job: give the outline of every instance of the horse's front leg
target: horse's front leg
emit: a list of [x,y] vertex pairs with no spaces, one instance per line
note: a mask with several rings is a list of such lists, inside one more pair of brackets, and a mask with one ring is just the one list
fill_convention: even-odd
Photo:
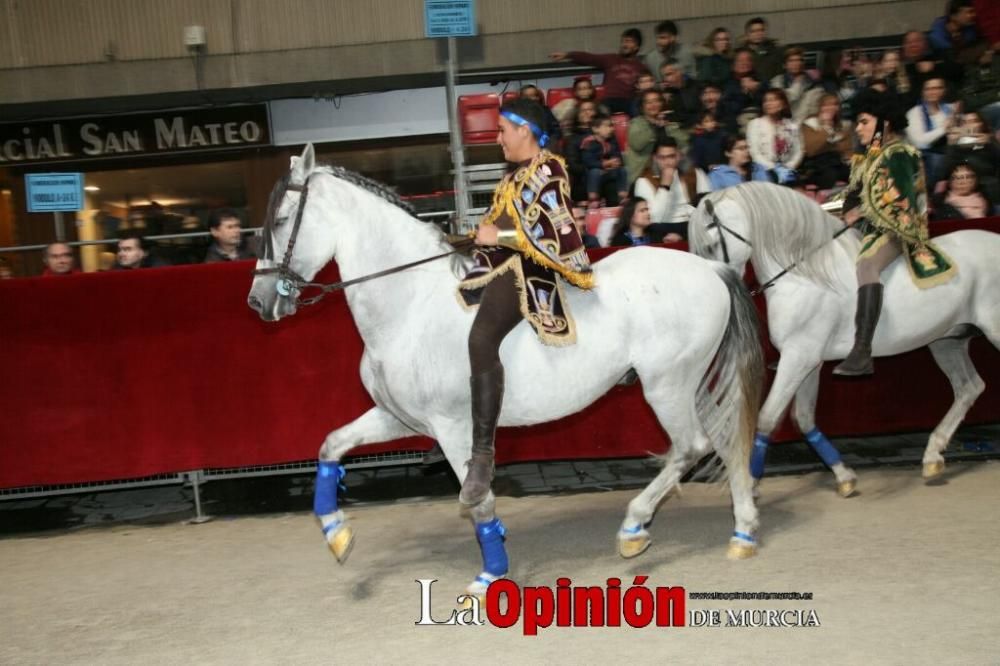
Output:
[[809,444],[835,475],[837,482],[837,491],[843,497],[849,497],[855,493],[857,477],[854,471],[843,463],[840,453],[820,430],[815,425],[815,412],[819,391],[821,364],[817,364],[804,380],[796,393],[793,414],[797,425]]
[[416,433],[383,408],[373,407],[358,419],[328,434],[320,450],[314,497],[314,512],[321,524],[327,543],[339,562],[343,563],[349,555],[354,539],[353,529],[338,506],[337,490],[344,471],[340,461],[348,451],[359,445],[377,443],[412,436]]

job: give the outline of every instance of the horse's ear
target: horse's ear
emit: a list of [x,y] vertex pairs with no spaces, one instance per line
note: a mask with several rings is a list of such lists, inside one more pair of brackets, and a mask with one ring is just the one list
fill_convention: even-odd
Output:
[[315,164],[315,153],[312,143],[307,143],[300,157],[291,156],[291,167],[293,178],[299,181],[304,181],[309,174],[314,170]]

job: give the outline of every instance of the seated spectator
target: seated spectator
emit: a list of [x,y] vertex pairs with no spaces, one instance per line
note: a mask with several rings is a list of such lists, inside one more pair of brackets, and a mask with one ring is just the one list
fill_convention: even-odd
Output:
[[678,41],[679,29],[673,21],[667,20],[659,23],[655,30],[656,47],[642,58],[648,70],[656,76],[658,83],[662,83],[662,65],[667,62],[672,61],[677,63],[684,77],[690,78],[695,76],[695,69],[693,56],[688,48]]
[[255,254],[252,240],[241,235],[241,220],[237,212],[231,209],[223,209],[213,213],[209,220],[210,231],[213,241],[206,254],[204,262],[209,263],[240,260],[254,258]]
[[609,116],[598,114],[591,122],[591,135],[585,138],[581,144],[582,159],[587,175],[588,206],[595,209],[601,206],[601,194],[609,186],[614,186],[617,200],[606,199],[610,205],[615,206],[626,197],[628,187],[627,174],[623,165],[621,152],[614,134],[614,126]]
[[985,51],[978,61],[967,69],[961,93],[961,98],[964,110],[978,112],[985,119],[989,126],[995,128],[1000,127],[1000,52],[992,51]]
[[626,247],[648,245],[653,243],[672,242],[683,240],[677,234],[665,233],[661,226],[652,224],[648,202],[639,197],[632,197],[624,204],[621,214],[612,232],[610,247]]
[[728,164],[713,167],[708,174],[711,190],[716,191],[745,182],[754,181],[771,181],[766,169],[757,163],[752,162],[748,145],[746,139],[741,135],[728,135],[724,145],[724,153]]
[[847,182],[850,174],[849,161],[853,151],[853,140],[850,123],[841,119],[840,104],[836,95],[824,94],[820,99],[818,112],[809,118],[801,125],[801,129],[805,155],[801,169],[803,183],[815,185],[820,190],[832,189],[838,182]]
[[700,114],[700,120],[691,132],[690,141],[689,158],[695,167],[707,172],[711,166],[725,163],[725,157],[723,151],[726,133],[713,112],[705,111]]
[[559,122],[564,137],[568,137],[573,132],[573,119],[578,105],[584,101],[596,101],[596,90],[589,76],[578,76],[573,83],[573,97],[559,101],[552,109],[553,114]]
[[687,137],[676,124],[667,121],[662,96],[658,91],[647,91],[643,96],[643,114],[631,120],[629,124],[627,147],[624,158],[629,185],[646,170],[650,162],[655,145],[668,136],[672,136],[685,151],[687,145]]
[[933,213],[931,218],[935,220],[958,219],[976,219],[986,217],[992,214],[992,205],[979,187],[976,174],[972,167],[966,164],[956,164],[947,176],[947,189],[935,198],[932,207]]
[[43,252],[43,261],[44,267],[42,275],[44,277],[69,275],[77,273],[75,266],[75,261],[73,252],[69,245],[61,242],[55,242],[47,246]]
[[571,182],[571,196],[574,201],[583,201],[587,199],[586,180],[586,169],[583,163],[581,144],[591,133],[590,123],[598,113],[598,106],[596,102],[591,100],[580,101],[573,118],[571,132],[565,142],[564,153]]
[[936,58],[930,49],[926,37],[922,31],[910,31],[904,34],[900,55],[900,59],[909,82],[910,90],[905,94],[901,95],[901,101],[907,109],[919,103],[923,86],[927,79],[934,77],[939,77],[949,81],[959,82],[963,76],[962,66],[950,61],[945,61],[940,58]]
[[722,118],[726,117],[725,110],[722,105],[722,92],[719,85],[712,83],[703,84],[699,98],[700,106],[698,110],[698,114],[706,112],[712,113],[718,118]]
[[640,73],[648,71],[637,55],[642,43],[642,33],[634,27],[622,32],[619,52],[615,54],[594,54],[580,51],[562,52],[554,52],[550,56],[553,60],[560,61],[568,60],[579,64],[600,68],[604,74],[603,84],[605,88],[604,103],[612,113],[628,113],[631,103],[633,90]]
[[976,173],[979,186],[990,201],[1000,203],[1000,147],[987,122],[980,113],[963,113],[959,124],[955,125],[948,133],[948,146],[945,157],[945,169],[950,170],[956,164],[968,164]]
[[696,66],[699,82],[711,82],[721,86],[728,79],[731,68],[732,54],[732,41],[729,31],[724,28],[720,27],[712,31],[700,48],[695,51]]
[[858,80],[853,71],[853,54],[848,50],[834,49],[823,54],[820,78],[818,85],[827,93],[836,95],[841,105],[842,112],[846,117],[850,117],[850,100],[860,89]]
[[641,73],[637,80],[635,92],[633,98],[628,114],[631,119],[641,114],[641,102],[642,96],[647,90],[658,90],[654,76],[650,73]]
[[745,32],[738,45],[750,49],[753,54],[754,70],[762,81],[768,81],[782,72],[782,53],[777,42],[767,37],[767,23],[762,17],[756,17],[747,21],[744,28]]
[[953,106],[943,102],[946,89],[945,82],[942,78],[930,78],[924,84],[921,103],[911,108],[906,115],[908,122],[906,133],[909,142],[921,151],[924,160],[927,179],[928,189],[932,189],[934,184],[942,177],[942,169],[947,140],[948,129],[956,122],[956,115]]
[[552,146],[557,146],[562,137],[562,133],[560,124],[553,114],[552,110],[546,106],[543,95],[540,89],[536,86],[530,84],[522,86],[519,92],[519,97],[531,100],[541,107],[546,119],[546,124],[543,128],[548,135]]
[[786,49],[784,55],[784,72],[771,79],[770,88],[783,90],[789,103],[793,119],[798,123],[816,111],[815,106],[822,91],[805,70],[804,49],[794,46]]
[[125,270],[163,266],[167,264],[152,255],[149,245],[143,236],[134,231],[129,231],[122,234],[117,243],[116,263],[112,266],[112,270]]
[[586,209],[579,206],[574,206],[572,212],[575,225],[583,241],[585,248],[597,248],[601,247],[599,240],[597,237],[588,233],[586,225]]
[[910,94],[910,80],[906,69],[903,65],[898,51],[890,49],[883,52],[875,68],[875,76],[886,81],[889,91],[905,99]]
[[728,132],[735,132],[746,125],[750,120],[760,115],[763,95],[766,88],[753,70],[753,56],[751,51],[744,47],[737,50],[734,54],[731,75],[722,90],[722,114],[717,116]]
[[780,184],[794,184],[797,178],[796,170],[802,161],[804,154],[799,124],[792,120],[790,108],[784,91],[780,89],[771,89],[765,93],[763,103],[763,115],[748,123],[747,140],[752,159],[773,173],[776,181]]
[[932,24],[929,34],[930,44],[937,54],[948,60],[964,65],[973,64],[989,46],[981,36],[976,24],[976,13],[972,0],[948,0],[946,7],[946,16],[938,17]]
[[693,81],[686,79],[679,64],[675,61],[670,60],[663,63],[660,69],[662,83],[660,88],[666,99],[666,108],[669,120],[678,124],[682,127],[691,127],[696,121],[696,117],[700,104],[699,98],[700,94],[699,88]]
[[664,231],[677,234],[681,238],[686,237],[688,220],[702,194],[710,191],[710,184],[702,172],[695,168],[684,171],[680,165],[681,155],[676,142],[670,136],[657,144],[651,166],[635,181],[634,188],[635,197],[648,203],[652,222],[661,225],[669,225],[660,228]]

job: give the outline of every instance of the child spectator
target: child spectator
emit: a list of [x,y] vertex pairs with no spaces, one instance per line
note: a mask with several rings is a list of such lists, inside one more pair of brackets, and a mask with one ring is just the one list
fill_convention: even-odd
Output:
[[713,112],[705,111],[699,114],[699,121],[692,131],[690,141],[689,157],[694,166],[706,172],[713,166],[724,163],[725,159],[723,151],[726,134]]
[[714,167],[710,170],[708,176],[712,191],[716,191],[748,181],[771,181],[766,169],[760,165],[752,162],[746,139],[741,135],[728,135],[724,145],[724,154],[727,160],[727,164]]
[[593,118],[591,125],[592,134],[584,139],[581,145],[582,160],[587,174],[587,183],[588,205],[592,208],[600,207],[602,191],[609,185],[614,185],[618,200],[608,203],[615,206],[626,197],[628,188],[627,175],[623,166],[621,152],[614,134],[614,126],[610,117],[600,114]]
[[796,170],[800,164],[804,155],[799,124],[792,120],[788,101],[782,89],[771,89],[765,93],[763,103],[763,115],[753,120],[748,124],[747,139],[752,159],[773,173],[778,184],[793,184],[797,178]]
[[618,54],[595,54],[579,51],[550,53],[550,58],[557,61],[569,60],[578,64],[592,66],[603,70],[605,91],[603,102],[612,113],[628,113],[630,106],[636,81],[641,73],[648,70],[637,55],[642,43],[642,33],[636,28],[629,28],[622,33]]
[[821,190],[831,189],[840,181],[847,182],[850,171],[848,163],[853,150],[853,140],[850,124],[841,118],[839,101],[836,95],[826,93],[820,98],[818,112],[806,120],[801,127],[805,156],[801,169],[803,182],[814,185]]

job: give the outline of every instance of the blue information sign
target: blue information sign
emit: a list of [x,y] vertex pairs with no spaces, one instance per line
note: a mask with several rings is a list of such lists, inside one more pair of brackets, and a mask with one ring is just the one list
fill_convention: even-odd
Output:
[[78,211],[84,209],[84,181],[82,173],[46,173],[42,174],[29,174],[25,175],[27,206],[28,213],[47,212]]
[[432,38],[470,36],[476,36],[475,5],[474,0],[425,0],[425,37]]

